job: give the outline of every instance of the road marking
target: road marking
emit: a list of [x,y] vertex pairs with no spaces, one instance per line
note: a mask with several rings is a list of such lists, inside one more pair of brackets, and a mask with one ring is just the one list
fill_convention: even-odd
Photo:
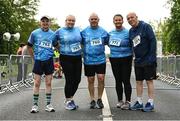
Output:
[[102,109],[103,121],[113,121],[112,118],[112,116],[109,104],[106,92],[106,90],[104,87],[104,91],[102,96],[103,104],[104,104],[104,108]]

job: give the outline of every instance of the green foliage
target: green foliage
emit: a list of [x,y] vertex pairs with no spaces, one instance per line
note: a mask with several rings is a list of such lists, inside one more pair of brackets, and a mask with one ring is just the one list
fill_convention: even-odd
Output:
[[61,27],[56,23],[57,19],[53,18],[49,18],[51,19],[51,27],[50,28],[54,31],[58,29],[59,28]]
[[[15,53],[18,47],[19,43],[27,43],[28,38],[31,32],[39,27],[39,20],[38,22],[35,18],[35,16],[37,13],[38,8],[39,4],[39,0],[0,0],[0,54]],[[9,48],[8,46],[8,42],[3,40],[3,34],[6,32],[8,32],[12,34],[19,32],[21,36],[19,42],[13,41],[9,42]],[[52,18],[51,19],[51,26],[52,30],[55,30],[60,27],[58,25],[56,22],[56,19]]]
[[168,3],[170,6],[171,10],[171,14],[170,18],[166,19],[163,25],[161,25],[161,30],[163,30],[162,33],[163,51],[164,55],[166,53],[173,53],[180,54],[180,0],[169,0]]
[[37,23],[34,17],[36,14],[37,9],[39,1],[40,0],[0,0],[0,39],[0,53],[7,53],[10,51],[11,51],[10,53],[15,53],[18,43],[14,41],[15,42],[10,42],[11,50],[8,50],[7,46],[7,42],[3,41],[2,38],[3,33],[8,32],[12,34],[14,34],[18,31],[21,35],[20,42],[27,41],[27,36],[34,27],[37,26]]

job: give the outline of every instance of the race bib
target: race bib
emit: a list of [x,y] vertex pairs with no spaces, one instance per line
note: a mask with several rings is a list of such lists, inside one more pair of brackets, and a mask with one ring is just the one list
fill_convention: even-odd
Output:
[[80,43],[78,43],[70,45],[71,50],[72,52],[76,52],[80,50],[81,50],[81,46]]
[[116,46],[120,46],[121,40],[111,39],[110,40],[109,45]]
[[138,35],[133,39],[133,43],[134,47],[138,45],[140,43],[141,39],[139,35]]
[[101,45],[102,43],[101,39],[93,39],[91,42],[91,46]]
[[51,48],[52,46],[50,42],[45,41],[41,41],[39,45],[40,47],[47,48]]

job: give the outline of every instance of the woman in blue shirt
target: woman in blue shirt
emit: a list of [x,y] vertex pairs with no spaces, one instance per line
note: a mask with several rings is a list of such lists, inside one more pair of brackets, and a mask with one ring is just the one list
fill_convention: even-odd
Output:
[[65,77],[66,82],[65,83],[65,90],[64,88],[66,100],[65,103],[65,108],[68,110],[73,110],[77,109],[77,105],[75,103],[73,99],[73,97],[78,88],[79,82],[80,84],[81,76],[82,61],[81,56],[81,45],[82,37],[81,39],[80,29],[76,27],[74,27],[75,23],[75,17],[72,15],[68,15],[70,16],[67,16],[65,21],[66,25],[66,26],[61,28],[56,31],[56,36],[59,41],[60,45],[60,63],[63,69],[63,70]]
[[[123,22],[123,18],[122,15],[118,14],[116,14],[113,18],[113,22],[116,28],[109,33],[110,37],[109,41],[110,53],[110,61],[114,77],[115,77],[116,85],[116,90],[118,98],[118,100],[117,107],[123,109],[129,109],[130,107],[131,95],[132,89],[131,85],[130,80],[132,61],[132,49],[131,44],[129,40],[129,31],[122,26]],[[123,99],[123,88],[122,83],[124,86],[125,98],[126,98],[124,102]]]

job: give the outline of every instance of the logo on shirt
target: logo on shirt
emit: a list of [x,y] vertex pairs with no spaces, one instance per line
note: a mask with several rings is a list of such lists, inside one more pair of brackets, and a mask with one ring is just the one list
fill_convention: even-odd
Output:
[[139,44],[141,40],[140,35],[136,35],[138,36],[134,37],[133,41],[132,39],[133,43],[134,47],[135,47]]

